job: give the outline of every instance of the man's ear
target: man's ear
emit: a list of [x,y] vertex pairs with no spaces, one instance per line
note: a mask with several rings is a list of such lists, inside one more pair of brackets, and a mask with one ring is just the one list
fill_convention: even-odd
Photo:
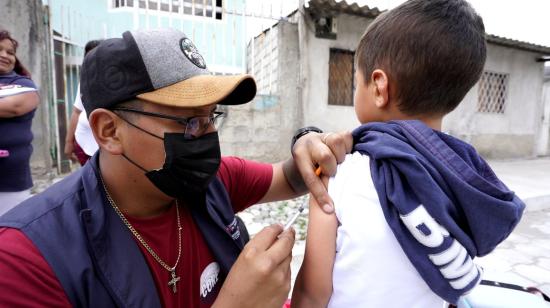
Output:
[[122,142],[120,138],[123,127],[123,122],[115,113],[106,109],[100,108],[94,110],[89,116],[89,124],[96,141],[101,149],[113,155],[119,155],[123,153],[123,149]]
[[378,108],[384,108],[388,106],[389,100],[389,81],[387,76],[385,72],[381,69],[377,69],[372,72],[370,81],[374,86],[375,103]]

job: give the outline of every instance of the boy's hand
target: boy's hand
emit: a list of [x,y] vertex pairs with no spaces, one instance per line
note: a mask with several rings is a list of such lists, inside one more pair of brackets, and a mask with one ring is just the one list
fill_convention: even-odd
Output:
[[281,308],[287,298],[290,288],[290,265],[292,258],[292,250],[295,240],[295,231],[291,228],[284,232],[282,225],[271,225],[261,231],[246,245],[231,269],[213,307],[237,307],[241,308],[252,307],[272,307]]
[[315,172],[318,166],[324,176],[333,176],[336,172],[337,164],[343,162],[346,154],[351,152],[353,144],[353,139],[350,131],[337,133],[308,133],[297,140],[292,150],[294,161],[302,177],[305,184],[314,198],[326,213],[332,213],[334,210],[333,202],[320,178]]

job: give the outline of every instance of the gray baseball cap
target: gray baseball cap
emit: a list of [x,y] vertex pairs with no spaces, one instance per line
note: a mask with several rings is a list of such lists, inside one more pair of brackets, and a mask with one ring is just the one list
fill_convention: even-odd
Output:
[[135,98],[156,104],[180,107],[198,107],[214,104],[235,105],[247,103],[253,99],[256,93],[256,84],[251,75],[214,75],[207,69],[205,61],[192,42],[183,32],[169,28],[155,30],[129,31],[123,33],[122,38],[114,38],[105,40],[85,56],[81,72],[81,94],[84,107],[88,115],[97,108],[110,108],[119,103]]

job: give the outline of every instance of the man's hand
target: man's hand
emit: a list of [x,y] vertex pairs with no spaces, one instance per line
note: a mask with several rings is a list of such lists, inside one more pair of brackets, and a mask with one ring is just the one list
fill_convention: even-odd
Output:
[[281,308],[287,298],[290,288],[290,265],[292,258],[292,249],[295,239],[295,231],[291,228],[284,232],[281,225],[273,225],[263,229],[246,245],[233,266],[215,302],[213,307],[238,307],[242,308],[253,307],[272,307]]
[[320,167],[322,174],[330,177],[336,173],[337,164],[343,162],[346,154],[351,152],[353,144],[353,139],[350,131],[338,133],[308,133],[297,140],[292,150],[294,162],[302,177],[304,183],[319,205],[321,205],[324,212],[331,214],[334,210],[333,202],[328,193],[319,176],[315,172],[316,168]]

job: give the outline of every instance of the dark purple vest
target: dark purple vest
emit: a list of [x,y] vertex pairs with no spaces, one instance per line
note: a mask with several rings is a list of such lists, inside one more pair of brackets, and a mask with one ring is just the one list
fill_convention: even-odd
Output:
[[[20,229],[38,248],[59,280],[73,306],[82,307],[160,307],[160,301],[148,266],[132,235],[108,203],[104,192],[98,179],[98,153],[83,168],[54,185],[44,192],[22,203],[4,215],[0,217],[0,226]],[[192,215],[221,269],[220,278],[222,282],[244,246],[246,240],[235,218],[230,199],[222,182],[216,178],[209,186],[206,195],[199,198],[205,206],[197,206],[192,209]]]

